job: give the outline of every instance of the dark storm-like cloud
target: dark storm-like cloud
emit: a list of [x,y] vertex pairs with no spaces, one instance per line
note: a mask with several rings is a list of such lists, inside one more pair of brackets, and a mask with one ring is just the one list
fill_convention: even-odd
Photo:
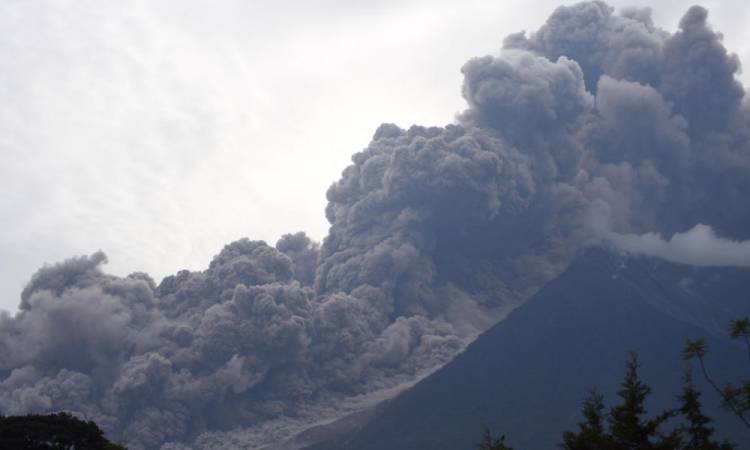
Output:
[[541,28],[529,36],[519,33],[508,36],[504,43],[504,48],[516,48],[531,51],[553,61],[562,56],[569,58],[579,65],[584,74],[588,90],[595,93],[599,78],[605,74],[621,79],[651,84],[655,84],[659,78],[664,42],[669,36],[666,32],[654,27],[650,15],[650,11],[646,9],[627,9],[618,14],[614,14],[614,8],[601,1],[594,1],[558,7]]
[[320,246],[302,233],[284,235],[275,245],[244,239],[228,244],[203,271],[182,271],[157,283],[143,273],[120,278],[102,273],[103,253],[74,258],[38,270],[22,293],[20,313],[0,316],[0,412],[8,414],[68,410],[96,421],[134,448],[256,448],[279,442],[308,425],[359,409],[413,382],[448,361],[476,336],[562,271],[580,246],[604,239],[626,250],[693,264],[747,265],[750,211],[750,115],[743,88],[735,78],[740,65],[708,23],[706,9],[690,8],[674,34],[655,27],[647,9],[627,9],[618,13],[600,1],[558,8],[536,33],[509,35],[498,55],[472,59],[463,66],[463,94],[469,107],[451,125],[440,127],[382,125],[327,192],[330,232]]
[[302,232],[298,232],[293,234],[286,234],[281,237],[276,244],[276,249],[283,253],[292,260],[295,279],[305,286],[311,286],[314,282],[319,253],[319,246]]

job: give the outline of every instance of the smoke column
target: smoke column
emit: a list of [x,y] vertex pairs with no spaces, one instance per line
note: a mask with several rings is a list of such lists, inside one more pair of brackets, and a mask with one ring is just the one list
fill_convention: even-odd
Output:
[[[103,252],[77,257],[40,269],[23,290],[19,314],[0,316],[0,414],[19,414],[66,410],[98,422],[113,438],[125,440],[132,449],[227,448],[262,448],[322,420],[330,420],[366,407],[446,363],[477,335],[563,270],[580,246],[602,239],[625,243],[626,250],[642,251],[641,237],[652,243],[660,236],[695,236],[696,225],[705,242],[722,241],[707,261],[745,261],[750,233],[750,109],[736,76],[740,65],[707,22],[707,10],[697,6],[687,11],[674,34],[653,25],[648,9],[615,10],[600,1],[558,8],[536,33],[508,35],[498,55],[472,59],[463,66],[463,94],[469,107],[450,126],[401,128],[384,123],[327,192],[330,232],[320,246],[301,233],[285,235],[275,246],[246,239],[226,245],[203,272],[182,271],[157,283],[143,272],[120,278],[102,273]],[[683,255],[658,243],[652,253]],[[704,261],[692,249],[691,260]]]

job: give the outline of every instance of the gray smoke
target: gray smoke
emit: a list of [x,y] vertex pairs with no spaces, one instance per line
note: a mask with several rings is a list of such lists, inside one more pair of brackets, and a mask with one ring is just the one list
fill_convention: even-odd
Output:
[[[655,255],[682,255],[671,248],[702,231],[703,245],[713,246],[712,261],[734,261],[745,256],[726,242],[750,239],[750,109],[735,75],[740,62],[722,46],[721,35],[709,28],[705,9],[692,7],[672,34],[654,26],[648,10],[628,9],[617,14],[603,2],[590,2],[557,9],[537,33],[509,35],[499,55],[472,59],[462,68],[468,109],[447,127],[401,129],[385,123],[327,192],[330,232],[320,247],[302,233],[284,235],[275,246],[245,239],[227,245],[202,272],[182,271],[155,284],[145,273],[119,278],[101,272],[102,252],[41,268],[22,293],[20,313],[0,316],[0,412],[7,414],[68,410],[98,422],[116,439],[125,439],[132,448],[259,448],[286,438],[312,424],[353,412],[394,393],[447,362],[478,334],[561,272],[581,246],[603,237],[621,236],[621,246],[646,253],[640,241],[651,243]],[[653,237],[675,235],[670,244]]]

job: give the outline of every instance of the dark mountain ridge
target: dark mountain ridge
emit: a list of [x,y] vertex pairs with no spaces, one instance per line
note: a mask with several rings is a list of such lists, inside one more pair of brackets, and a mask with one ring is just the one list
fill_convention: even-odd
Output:
[[[580,418],[580,404],[588,389],[596,387],[604,394],[608,407],[613,405],[629,351],[637,352],[642,363],[641,376],[654,390],[647,405],[652,413],[675,405],[686,363],[679,356],[685,339],[706,338],[710,351],[706,362],[718,380],[733,382],[748,374],[750,367],[742,348],[725,336],[728,323],[733,318],[750,315],[750,269],[695,267],[640,257],[630,257],[596,247],[582,251],[564,274],[544,287],[538,294],[484,334],[446,366],[393,400],[361,430],[334,443],[320,444],[313,449],[404,450],[457,450],[474,448],[482,424],[508,436],[508,443],[518,450],[556,449],[563,430],[572,429]],[[720,399],[700,377],[696,377],[707,413],[716,419],[718,436],[728,437],[742,449],[750,448],[750,435],[737,419],[720,409]]]

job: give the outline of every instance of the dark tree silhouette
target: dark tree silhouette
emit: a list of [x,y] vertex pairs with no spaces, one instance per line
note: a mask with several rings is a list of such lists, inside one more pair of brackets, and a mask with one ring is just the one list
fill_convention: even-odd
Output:
[[[563,433],[563,441],[559,446],[565,450],[731,450],[735,447],[726,441],[718,442],[713,439],[714,430],[711,424],[712,420],[703,413],[700,401],[700,394],[693,385],[691,368],[686,371],[683,390],[678,397],[679,403],[678,408],[665,411],[652,418],[648,418],[645,402],[651,392],[650,387],[640,380],[638,373],[639,363],[635,354],[631,354],[626,366],[626,374],[618,393],[622,403],[610,409],[606,416],[602,395],[593,389],[583,402],[582,411],[584,420],[578,424],[577,432],[569,431]],[[672,420],[682,416],[683,422],[678,425]],[[666,433],[661,431],[662,427],[669,429]]]
[[638,373],[639,363],[636,355],[632,352],[626,364],[626,374],[621,386],[618,396],[622,399],[622,403],[611,410],[609,417],[610,432],[616,448],[645,450],[650,449],[673,449],[676,437],[672,434],[661,438],[658,432],[661,425],[675,415],[675,411],[668,410],[651,419],[646,418],[645,400],[651,394],[651,388],[639,379]]
[[688,367],[684,379],[684,386],[681,395],[678,397],[681,403],[679,410],[680,414],[684,417],[686,422],[681,426],[679,430],[682,440],[680,450],[732,450],[734,447],[726,441],[719,443],[712,440],[714,429],[711,425],[712,419],[708,417],[703,413],[700,399],[701,393],[695,389],[692,379],[692,370]]
[[505,436],[503,435],[498,438],[494,437],[488,427],[484,426],[483,429],[483,437],[481,442],[477,446],[478,450],[514,450],[505,444]]
[[82,421],[67,413],[59,413],[47,415],[33,415],[0,417],[0,449],[27,450],[125,450],[124,447],[112,443],[105,438],[101,429],[92,421]]
[[[697,360],[704,378],[710,385],[722,398],[723,406],[739,418],[746,427],[750,428],[750,379],[742,380],[737,387],[729,382],[722,388],[710,375],[706,366],[705,359],[708,349],[704,339],[687,340],[682,352],[683,358],[689,361]],[[750,318],[746,318],[730,321],[729,336],[733,339],[742,339],[748,351],[748,358],[750,358]]]
[[560,446],[566,450],[607,450],[615,448],[614,444],[610,435],[608,435],[605,429],[605,422],[603,396],[593,388],[583,402],[582,411],[585,420],[578,423],[578,432],[567,431],[563,433],[563,442]]

